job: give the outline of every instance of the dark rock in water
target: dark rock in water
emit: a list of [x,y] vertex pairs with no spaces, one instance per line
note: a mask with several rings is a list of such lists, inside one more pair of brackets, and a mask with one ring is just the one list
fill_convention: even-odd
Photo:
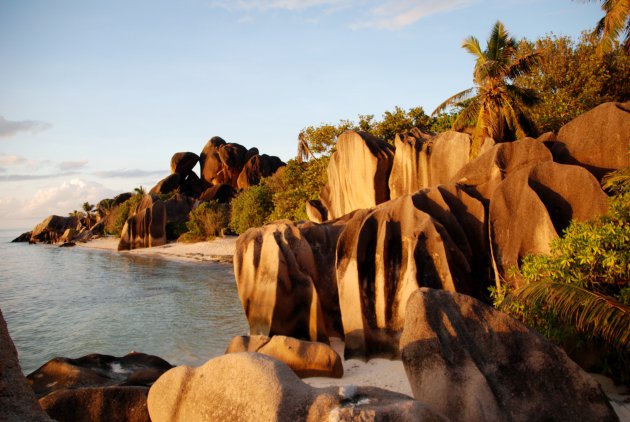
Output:
[[182,179],[181,175],[177,173],[173,173],[160,181],[151,189],[149,193],[158,195],[163,194],[167,194],[179,188]]
[[322,314],[322,309],[314,282],[317,277],[317,269],[314,256],[309,244],[294,223],[286,219],[257,228],[249,229],[237,239],[234,260],[234,268],[239,297],[249,323],[251,334],[274,335],[284,335],[307,340],[328,342],[328,338]]
[[200,195],[199,200],[202,201],[216,201],[220,203],[229,203],[234,196],[235,196],[236,192],[229,184],[220,184],[211,187],[207,189]]
[[72,247],[76,246],[76,243],[72,242],[66,242],[58,246],[60,247],[64,247],[64,248],[68,247]]
[[630,156],[628,152],[630,145],[630,102],[620,103],[609,102],[602,104],[570,121],[559,130],[557,140],[552,149],[554,159],[560,163],[571,164],[576,164],[584,167],[600,179],[609,172],[630,166]]
[[17,352],[8,331],[7,325],[0,310],[0,420],[8,422],[25,422],[23,421],[44,422],[51,421],[42,410],[38,404],[32,389],[29,386],[22,372],[19,364]]
[[60,390],[74,389],[87,387],[110,386],[149,386],[163,373],[173,366],[159,357],[142,353],[133,352],[125,356],[118,357],[96,354],[92,354],[76,359],[58,357],[51,360],[30,374],[27,378],[36,396],[40,398]]
[[25,242],[29,242],[31,237],[32,232],[30,231],[22,234],[16,238],[12,240],[12,243]]
[[562,350],[518,321],[468,296],[439,290],[424,288],[413,293],[408,302],[404,330],[400,343],[403,363],[415,397],[422,400],[454,421],[617,421],[618,419],[598,384],[567,357]]
[[166,244],[166,209],[163,201],[159,200],[157,196],[153,195],[145,195],[137,207],[136,213],[129,217],[122,230],[120,241],[118,245],[118,250],[129,250],[156,246],[160,246]]
[[147,406],[147,398],[150,387],[116,387],[84,388],[73,390],[64,390],[49,395],[39,400],[39,403],[49,416],[60,422],[150,422]]
[[513,172],[497,186],[491,198],[489,210],[489,230],[497,287],[505,281],[520,286],[520,280],[509,277],[508,273],[511,268],[517,268],[523,257],[531,253],[547,255],[550,251],[550,243],[567,228],[571,220],[584,221],[595,218],[605,213],[608,207],[607,196],[602,190],[596,178],[582,167],[558,164],[551,161],[545,161],[538,164]]
[[332,154],[328,167],[328,182],[325,189],[320,195],[320,200],[328,210],[329,218],[336,219],[353,211],[359,209],[371,208],[390,199],[388,180],[390,175],[394,157],[394,147],[366,132],[345,131],[340,137],[336,145],[336,151]]
[[324,377],[341,378],[344,372],[341,358],[328,344],[299,340],[291,337],[281,336],[265,337],[267,336],[238,336],[233,339],[227,349],[225,353],[256,352],[275,358],[289,366],[300,378],[311,377]]
[[48,243],[57,243],[65,232],[69,229],[76,230],[79,223],[75,217],[65,217],[54,215],[48,217],[39,224],[32,230],[31,235],[30,242],[37,243],[37,242]]
[[192,171],[199,161],[199,156],[192,152],[178,152],[172,156],[171,161],[170,168],[172,174],[176,173],[183,177]]
[[348,386],[344,387],[314,388],[301,381],[290,368],[281,362],[270,357],[255,353],[232,353],[211,360],[197,368],[182,366],[173,369],[164,374],[150,389],[148,400],[149,413],[153,422],[178,422],[198,420],[227,421],[395,421],[445,421],[447,420],[429,407],[407,396],[377,388]]

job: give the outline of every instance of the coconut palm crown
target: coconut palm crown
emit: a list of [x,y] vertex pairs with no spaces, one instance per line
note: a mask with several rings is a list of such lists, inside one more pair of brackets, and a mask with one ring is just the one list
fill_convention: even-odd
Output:
[[485,50],[482,50],[478,39],[472,36],[463,41],[462,47],[476,58],[473,81],[475,86],[453,95],[438,106],[432,115],[436,115],[448,108],[454,106],[463,108],[453,124],[453,130],[460,130],[470,122],[474,122],[473,142],[470,156],[476,156],[484,139],[489,136],[499,142],[513,140],[526,136],[526,133],[533,130],[533,125],[527,114],[527,109],[537,101],[536,93],[532,90],[517,86],[512,82],[519,76],[529,73],[540,57],[536,53],[518,54],[518,41],[511,37],[503,24],[498,20],[493,27]]
[[597,23],[594,32],[598,35],[602,37],[597,51],[601,54],[610,52],[613,48],[616,40],[623,35],[622,46],[626,51],[630,51],[630,0],[602,0],[602,9],[606,15]]

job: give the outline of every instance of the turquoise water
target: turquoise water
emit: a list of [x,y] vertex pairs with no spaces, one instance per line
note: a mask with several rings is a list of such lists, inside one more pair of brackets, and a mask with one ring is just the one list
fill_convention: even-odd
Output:
[[233,336],[247,333],[247,324],[237,295],[232,266],[218,263],[183,263],[84,248],[60,248],[55,246],[8,243],[20,232],[1,230],[0,235],[0,307],[17,348],[23,372],[28,374],[52,358],[58,356],[76,358],[93,352],[119,356],[134,351],[157,355],[174,364],[200,365],[211,358],[222,354]]

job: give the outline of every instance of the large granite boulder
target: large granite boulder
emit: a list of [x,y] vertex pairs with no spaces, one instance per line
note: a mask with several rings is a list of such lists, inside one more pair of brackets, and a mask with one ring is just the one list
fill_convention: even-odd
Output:
[[270,356],[282,362],[291,368],[300,378],[311,377],[323,377],[342,378],[344,370],[341,358],[328,344],[299,340],[291,337],[281,336],[237,336],[231,341],[225,353],[255,352]]
[[222,183],[226,183],[236,188],[237,186],[238,178],[246,163],[245,159],[248,151],[244,146],[236,143],[228,143],[221,146],[217,151],[221,161],[222,167],[221,173]]
[[122,357],[116,357],[107,355],[91,354],[75,359],[60,357],[50,360],[35,371],[28,375],[27,379],[36,396],[40,398],[58,391],[89,387],[110,386],[149,386],[163,373],[173,367],[169,363],[159,357],[142,353],[133,352]]
[[11,241],[12,243],[29,242],[31,238],[32,232],[30,231],[23,233]]
[[[337,258],[336,265],[340,307],[345,337],[345,358],[368,358],[373,356],[398,357],[398,340],[403,327],[406,303],[409,295],[420,286],[425,286],[469,293],[475,290],[471,281],[471,268],[472,250],[465,230],[456,217],[457,213],[452,210],[442,194],[448,196],[448,201],[454,204],[458,201],[457,196],[437,188],[422,190],[414,195],[407,195],[380,205],[374,209],[356,211],[348,221],[337,243]],[[483,209],[477,204],[477,217],[483,226]],[[471,203],[477,202],[469,197]]]
[[39,400],[41,406],[52,419],[61,422],[150,422],[147,404],[147,398],[149,391],[149,387],[115,386],[114,387],[84,388],[73,390],[64,390],[53,393]]
[[620,103],[609,102],[600,105],[576,118],[562,127],[558,133],[556,142],[552,149],[556,161],[568,164],[577,164],[586,168],[599,179],[606,174],[612,171],[630,166],[630,156],[629,152],[630,144],[630,102]]
[[139,204],[134,214],[129,217],[123,227],[118,247],[118,251],[159,246],[166,244],[166,225],[167,217],[164,202],[160,200],[154,195],[145,195]]
[[238,238],[234,258],[234,270],[240,299],[249,323],[251,334],[276,335],[283,335],[315,341],[328,341],[320,303],[314,282],[318,277],[318,270],[314,256],[309,244],[293,222],[285,220],[248,230]]
[[216,201],[220,203],[229,203],[236,194],[235,189],[231,185],[227,184],[219,184],[210,187],[203,191],[203,192],[199,197],[199,201]]
[[432,145],[432,139],[434,135],[424,132],[417,128],[413,128],[410,132],[397,134],[394,141],[395,149],[393,164],[389,180],[390,196],[392,200],[407,194],[411,194],[423,188],[430,186],[431,182],[429,160],[430,160]]
[[562,350],[519,322],[469,296],[443,291],[424,288],[412,293],[408,303],[404,330],[400,343],[403,363],[415,397],[422,400],[454,421],[617,421],[618,419],[598,384],[567,357]]
[[171,159],[170,168],[172,174],[176,173],[183,177],[184,177],[192,171],[199,161],[199,156],[192,152],[178,152],[173,155]]
[[489,230],[497,287],[505,281],[520,286],[518,278],[509,277],[511,267],[517,268],[521,259],[528,254],[549,254],[551,241],[561,235],[572,219],[580,221],[589,220],[605,213],[607,209],[607,196],[602,190],[596,178],[582,167],[558,164],[551,161],[545,161],[512,173],[496,187],[491,199],[489,210]]
[[244,189],[258,184],[263,177],[268,177],[274,174],[280,167],[286,165],[277,157],[273,157],[265,154],[259,155],[257,154],[250,157],[247,161],[237,179],[237,189]]
[[311,387],[304,383],[284,364],[270,357],[255,353],[232,353],[211,360],[197,369],[183,366],[172,369],[161,377],[150,389],[148,400],[149,413],[153,422],[182,422],[207,420],[243,422],[248,421],[362,421],[445,421],[445,419],[427,406],[404,395],[376,388],[354,387],[337,388],[333,387],[319,389]]
[[200,177],[206,187],[221,183],[224,183],[222,181],[218,182],[215,180],[222,169],[222,165],[218,150],[221,146],[226,144],[225,140],[217,136],[215,136],[209,140],[201,152],[199,160],[201,170]]
[[179,173],[173,173],[161,180],[151,189],[149,193],[157,195],[167,194],[180,188],[182,177]]
[[552,161],[552,155],[542,142],[529,138],[525,138],[514,142],[500,143],[492,147],[464,166],[449,181],[460,186],[473,196],[479,199],[487,205],[496,187],[510,174],[522,168],[529,167],[544,161]]
[[63,235],[68,229],[76,230],[79,226],[79,222],[77,218],[71,216],[67,217],[52,215],[45,219],[40,223],[31,231],[31,235],[29,241],[32,243],[36,243],[40,242],[45,243],[57,243]]
[[32,389],[29,386],[22,372],[19,364],[17,352],[13,342],[9,334],[7,326],[1,311],[0,312],[0,420],[8,422],[21,422],[25,421],[42,422],[51,421],[42,410],[38,404]]
[[178,193],[174,195],[168,200],[164,201],[164,205],[166,213],[166,224],[175,223],[183,223],[189,220],[189,215],[196,201],[192,198]]
[[325,222],[328,218],[328,211],[325,207],[320,200],[308,200],[305,204],[305,208],[307,216],[309,220],[316,223],[320,223]]
[[448,131],[438,134],[432,141],[432,147],[430,161],[430,186],[448,183],[456,173],[462,169],[470,160],[470,152],[472,141],[471,135],[464,133],[453,131]]
[[388,181],[394,159],[394,148],[389,144],[365,132],[346,131],[340,136],[336,145],[336,150],[331,156],[327,171],[328,175],[328,188],[320,194],[320,199],[329,211],[329,218],[333,219],[338,218],[352,211],[359,209],[369,208],[386,201],[390,198]]
[[204,190],[203,182],[201,180],[194,171],[190,171],[184,176],[180,184],[180,193],[190,197],[198,197]]

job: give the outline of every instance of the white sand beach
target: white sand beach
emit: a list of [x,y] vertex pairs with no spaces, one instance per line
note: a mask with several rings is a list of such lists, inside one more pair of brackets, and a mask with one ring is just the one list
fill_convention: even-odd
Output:
[[108,250],[119,253],[146,256],[154,256],[167,259],[188,262],[222,262],[231,263],[235,250],[237,236],[228,236],[204,242],[188,243],[171,243],[161,246],[117,252],[118,238],[106,236],[106,237],[97,238],[85,243],[78,242],[77,246],[86,248]]

